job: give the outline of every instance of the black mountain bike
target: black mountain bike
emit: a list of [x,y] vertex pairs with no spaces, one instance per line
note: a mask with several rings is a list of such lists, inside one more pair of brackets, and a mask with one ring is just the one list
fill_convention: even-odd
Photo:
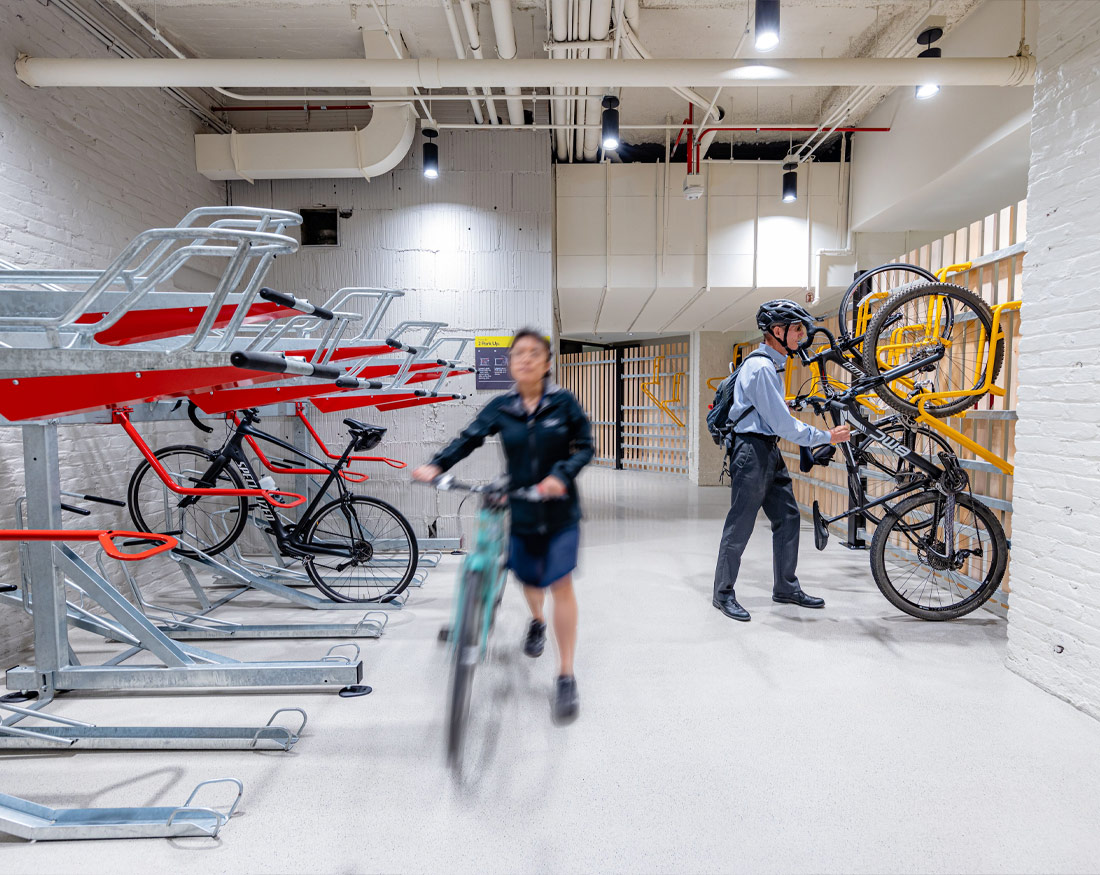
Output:
[[[344,602],[377,602],[390,600],[408,586],[418,566],[418,544],[410,525],[399,511],[377,498],[349,493],[342,474],[352,453],[370,450],[379,444],[387,429],[348,419],[343,421],[350,431],[350,441],[337,462],[331,464],[253,426],[259,419],[256,409],[242,411],[238,422],[218,452],[191,445],[173,445],[156,451],[155,457],[178,486],[205,489],[265,489],[241,446],[247,437],[265,441],[328,471],[328,476],[295,522],[277,512],[269,503],[239,495],[181,495],[169,489],[147,460],[137,467],[130,480],[127,497],[131,516],[139,530],[181,536],[207,556],[217,555],[239,539],[250,517],[250,510],[259,508],[261,529],[273,536],[282,556],[301,561],[311,581],[332,600]],[[333,485],[338,490],[334,499],[328,493]],[[180,553],[196,555],[181,545]]]
[[[836,425],[847,422],[853,430],[853,441],[840,445],[858,506],[832,517],[823,517],[817,502],[813,504],[814,546],[824,550],[829,536],[828,525],[860,513],[877,523],[870,549],[872,574],[882,594],[906,614],[925,620],[952,620],[978,608],[996,592],[1006,570],[1008,545],[1003,529],[994,512],[971,494],[968,476],[953,452],[937,437],[922,429],[919,437],[904,417],[877,425],[861,414],[857,397],[881,390],[887,384],[937,366],[946,354],[946,348],[930,349],[924,356],[878,373],[857,375],[843,393],[823,378],[825,363],[837,361],[844,354],[831,332],[820,327],[813,330],[797,351],[802,363],[817,370],[824,398],[799,395],[791,405],[798,410],[808,405]],[[876,456],[878,447],[898,459],[893,468],[884,467],[897,487],[885,495],[869,500],[861,487],[859,464]],[[826,336],[828,348],[817,354],[810,353],[811,340],[820,333]],[[916,450],[918,438],[927,442],[920,447],[934,449],[939,464]]]

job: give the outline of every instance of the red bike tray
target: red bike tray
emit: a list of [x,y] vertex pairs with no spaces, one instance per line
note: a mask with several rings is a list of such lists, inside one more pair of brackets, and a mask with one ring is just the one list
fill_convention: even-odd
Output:
[[[137,310],[125,314],[114,325],[94,335],[95,341],[101,345],[119,346],[190,334],[194,332],[205,314],[205,307],[180,307]],[[302,315],[299,311],[269,302],[261,302],[251,305],[244,320],[244,324],[256,324],[294,316]],[[221,307],[212,328],[222,328],[229,324],[238,305],[231,304]],[[95,324],[108,314],[101,313],[85,313],[76,320],[76,324]]]
[[[255,387],[207,391],[193,394],[190,399],[206,414],[217,414],[275,403],[299,400],[336,391],[331,383],[315,382],[303,385]],[[400,369],[399,364],[367,366],[355,373],[364,380],[396,375]],[[418,371],[425,368],[438,367],[435,363],[423,363],[410,366],[410,371]],[[409,383],[422,381],[418,375],[408,378]],[[426,379],[438,379],[439,371],[434,371],[434,376]],[[332,359],[344,358],[338,355]]]

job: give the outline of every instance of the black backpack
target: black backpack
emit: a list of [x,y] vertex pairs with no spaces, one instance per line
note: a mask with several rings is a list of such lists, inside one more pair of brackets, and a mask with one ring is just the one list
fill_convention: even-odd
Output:
[[728,377],[723,380],[716,391],[715,396],[706,420],[708,429],[716,445],[729,447],[732,442],[731,438],[735,427],[754,407],[748,407],[734,423],[728,422],[729,415],[733,400],[737,376],[748,359],[757,356],[768,357],[766,353],[758,350],[747,356]]

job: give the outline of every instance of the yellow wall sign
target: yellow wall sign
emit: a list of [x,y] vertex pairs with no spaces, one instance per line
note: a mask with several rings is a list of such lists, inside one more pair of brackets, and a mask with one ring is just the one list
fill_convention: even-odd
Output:
[[513,340],[513,335],[505,336],[477,336],[475,339],[475,347],[496,348],[510,348]]
[[510,389],[513,383],[508,366],[508,352],[513,340],[513,335],[497,336],[475,336],[475,347],[476,389]]

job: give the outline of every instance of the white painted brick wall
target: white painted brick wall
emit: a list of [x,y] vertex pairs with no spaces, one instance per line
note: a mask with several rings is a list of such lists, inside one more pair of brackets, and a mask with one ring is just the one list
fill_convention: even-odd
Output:
[[[174,223],[195,206],[225,203],[225,186],[207,181],[194,170],[194,118],[162,91],[141,90],[32,89],[17,81],[12,64],[19,51],[48,56],[106,56],[105,48],[58,9],[34,0],[10,0],[0,5],[0,258],[25,266],[68,268],[104,266],[139,230]],[[140,458],[122,431],[113,426],[61,428],[59,439],[65,488],[124,498],[127,479]],[[14,500],[24,489],[20,430],[0,427],[0,528],[14,525]],[[21,611],[0,607],[0,668],[26,655],[28,625]],[[188,426],[142,427],[155,445],[193,439],[196,433]],[[10,544],[0,548],[0,581],[18,580],[16,552]],[[106,511],[72,524],[91,527],[129,523],[124,515]]]
[[1038,48],[1039,68],[1032,125],[1028,204],[1028,244],[1024,280],[1027,290],[1022,319],[1014,508],[1012,603],[1009,619],[1008,666],[1024,677],[1100,719],[1100,450],[1100,312],[1096,288],[1100,271],[1100,2],[1043,0],[1040,11]]
[[[445,132],[440,136],[441,174],[436,181],[425,180],[420,169],[420,140],[394,173],[371,180],[272,181],[231,184],[233,203],[291,209],[320,204],[355,210],[350,219],[341,219],[339,248],[306,248],[294,256],[278,259],[267,284],[320,303],[339,287],[356,285],[395,288],[407,293],[390,308],[384,328],[406,319],[445,321],[450,327],[446,334],[507,333],[526,324],[552,333],[552,266],[553,178],[548,137],[537,132]],[[454,379],[447,384],[470,399],[382,414],[369,408],[326,416],[311,410],[309,415],[330,446],[343,446],[348,433],[340,421],[348,415],[390,428],[379,452],[415,465],[424,462],[465,426],[494,393],[475,391],[473,375]],[[460,499],[411,485],[407,472],[376,464],[368,470],[373,479],[359,489],[393,503],[409,517],[419,537],[433,529],[438,537],[457,537],[464,528],[468,535],[475,502],[467,500],[461,521],[454,513]],[[456,475],[473,480],[489,480],[503,470],[499,448],[488,446],[458,466]],[[473,362],[472,347],[464,357]]]

